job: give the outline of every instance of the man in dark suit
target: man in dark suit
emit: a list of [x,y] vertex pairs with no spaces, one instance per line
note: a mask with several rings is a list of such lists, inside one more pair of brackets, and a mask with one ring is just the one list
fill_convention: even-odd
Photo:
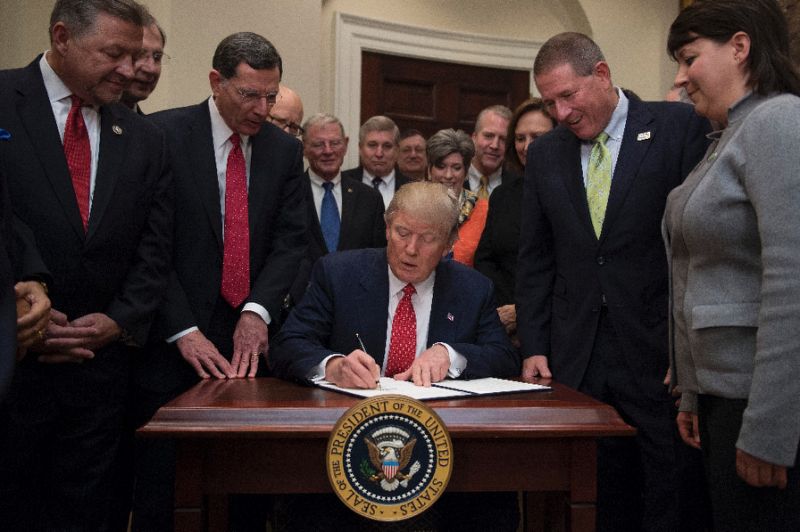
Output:
[[304,154],[309,163],[309,167],[305,174],[304,190],[306,197],[309,238],[308,254],[300,267],[291,292],[292,302],[298,302],[305,291],[313,264],[328,252],[386,246],[383,199],[373,187],[351,179],[342,177],[340,170],[349,143],[341,123],[335,116],[320,113],[309,118],[303,126],[303,138]]
[[[441,260],[448,252],[455,238],[458,213],[456,204],[443,186],[427,182],[413,182],[397,192],[386,213],[388,248],[351,251],[324,256],[316,265],[305,297],[289,317],[278,338],[270,363],[281,376],[305,381],[319,376],[343,386],[374,388],[378,377],[384,375],[428,385],[448,377],[512,376],[518,369],[518,362],[494,308],[494,295],[491,282],[482,275],[453,261]],[[398,335],[393,320],[407,286],[413,286],[414,294],[410,296],[416,320],[416,348],[405,366],[392,368],[392,340]],[[356,334],[360,335],[367,352],[361,350]]]
[[[276,100],[282,72],[281,55],[267,39],[254,33],[242,32],[225,37],[216,48],[209,77],[212,97],[196,105],[154,113],[150,118],[166,132],[168,146],[173,157],[176,198],[175,235],[172,275],[154,327],[150,352],[152,397],[141,401],[145,421],[159,406],[203,378],[238,378],[256,376],[260,356],[268,352],[268,325],[274,326],[299,264],[306,252],[306,209],[302,178],[302,144],[267,121],[269,110]],[[135,495],[134,528],[144,530],[170,528],[174,465],[168,449],[152,458],[143,455]],[[150,451],[161,445],[147,442]]]
[[141,48],[144,8],[131,0],[59,0],[53,8],[50,26],[51,49],[25,68],[0,73],[0,115],[12,137],[0,146],[0,154],[16,218],[27,228],[30,246],[39,253],[23,256],[22,271],[49,271],[53,278],[48,290],[54,310],[45,337],[18,365],[10,393],[0,410],[0,522],[8,530],[100,530],[106,519],[110,466],[118,443],[132,344],[143,345],[167,278],[172,227],[171,178],[162,134],[152,125],[117,103],[133,75],[133,60]]
[[[387,210],[386,248],[344,251],[323,256],[315,266],[306,296],[292,312],[276,340],[270,363],[281,377],[306,382],[318,376],[344,387],[375,388],[379,376],[390,376],[424,386],[448,378],[508,377],[519,373],[519,362],[496,314],[492,283],[479,273],[452,260],[443,260],[457,235],[458,205],[442,184],[414,181],[398,190]],[[516,530],[518,516],[516,495],[507,493],[459,494],[445,495],[428,517],[410,525],[408,529],[481,530]],[[363,529],[357,516],[326,496],[294,497],[294,511],[287,512],[288,530],[328,530],[331,522],[341,529]],[[493,513],[477,510],[489,506]]]
[[379,115],[370,118],[362,125],[359,131],[359,150],[360,166],[342,172],[342,176],[359,181],[378,190],[383,197],[384,205],[388,206],[396,190],[412,180],[396,169],[400,132],[394,121],[387,117]]
[[507,138],[507,129],[513,113],[508,107],[501,105],[494,105],[484,109],[478,114],[472,137],[475,148],[475,153],[471,162],[463,188],[476,192],[482,198],[488,198],[495,189],[503,183],[508,181],[514,176],[504,169],[504,163],[507,143],[514,140]]
[[682,181],[705,151],[708,126],[689,106],[665,102],[645,103],[613,86],[609,68],[598,46],[583,34],[567,33],[550,38],[542,47],[534,63],[534,79],[549,113],[560,123],[556,129],[535,141],[528,153],[517,282],[518,333],[522,344],[523,378],[551,377],[613,405],[625,420],[638,429],[635,439],[604,439],[598,445],[598,530],[676,530],[677,526],[673,401],[662,382],[667,370],[667,265],[659,227],[668,191]]

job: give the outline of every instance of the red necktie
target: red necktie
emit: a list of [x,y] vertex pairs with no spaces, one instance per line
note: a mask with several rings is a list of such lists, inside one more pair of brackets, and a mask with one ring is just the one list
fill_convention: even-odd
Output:
[[409,283],[403,289],[403,295],[396,309],[392,324],[391,337],[388,359],[386,367],[386,376],[390,377],[407,370],[412,364],[416,355],[416,317],[411,298],[416,291],[413,285]]
[[247,193],[245,160],[240,144],[240,136],[235,133],[229,138],[233,146],[228,156],[226,174],[225,208],[224,225],[224,251],[221,293],[224,299],[234,308],[238,307],[250,293],[248,197]]
[[70,95],[72,104],[67,118],[64,135],[64,150],[84,229],[88,228],[91,167],[91,151],[88,133],[81,111],[83,104],[82,100],[76,95]]

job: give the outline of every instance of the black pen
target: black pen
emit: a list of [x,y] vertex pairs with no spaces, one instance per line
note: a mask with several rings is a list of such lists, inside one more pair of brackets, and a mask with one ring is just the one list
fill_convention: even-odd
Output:
[[[362,341],[358,332],[356,332],[355,335],[357,339],[361,349],[364,353],[368,354],[366,349]],[[381,389],[380,382],[380,380],[376,380],[376,387],[379,391]]]

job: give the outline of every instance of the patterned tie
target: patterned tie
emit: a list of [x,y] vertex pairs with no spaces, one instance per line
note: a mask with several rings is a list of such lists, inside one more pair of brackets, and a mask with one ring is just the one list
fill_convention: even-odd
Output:
[[245,159],[240,145],[240,135],[235,133],[229,138],[233,146],[228,156],[226,174],[225,208],[224,225],[224,250],[221,293],[224,299],[234,308],[238,307],[248,295],[250,291],[248,202]]
[[340,231],[340,221],[338,208],[333,193],[334,184],[331,182],[326,182],[322,185],[325,190],[323,199],[322,200],[320,218],[322,232],[329,252],[336,251],[338,246]]
[[480,178],[480,185],[477,192],[478,199],[488,199],[490,194],[489,193],[489,178],[483,174]]
[[379,191],[380,187],[383,183],[383,181],[381,177],[376,177],[372,179],[373,187]]
[[81,111],[83,104],[82,100],[76,95],[70,95],[72,103],[67,119],[64,134],[64,150],[84,229],[88,229],[91,165],[91,151],[88,133]]
[[403,289],[403,295],[397,307],[392,323],[391,338],[388,359],[386,367],[386,376],[391,377],[408,369],[412,364],[416,355],[416,317],[411,298],[416,291],[413,285],[409,283]]
[[611,155],[605,143],[609,137],[607,133],[601,132],[594,140],[594,144],[590,153],[587,171],[586,193],[593,227],[597,238],[600,237],[605,216],[611,183],[612,172],[611,167]]

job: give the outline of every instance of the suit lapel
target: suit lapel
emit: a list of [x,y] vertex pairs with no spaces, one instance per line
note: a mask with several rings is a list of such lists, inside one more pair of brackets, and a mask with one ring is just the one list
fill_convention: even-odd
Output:
[[38,64],[39,57],[26,68],[26,77],[16,89],[20,94],[18,111],[34,150],[69,224],[82,241],[86,237],[85,233],[61,141]]
[[[601,236],[601,241],[608,233],[611,226],[619,215],[628,192],[638,173],[638,169],[651,144],[651,138],[656,134],[654,121],[652,116],[647,110],[640,106],[640,102],[635,98],[629,98],[629,107],[623,139],[613,177]],[[639,135],[649,133],[645,138],[639,141]]]
[[580,223],[593,239],[596,239],[590,215],[581,166],[581,141],[567,129],[562,127],[560,134],[562,154],[554,156],[553,160],[561,160],[567,165],[564,169],[565,173],[563,182]]
[[341,184],[342,206],[342,210],[339,245],[339,249],[348,249],[348,236],[354,235],[358,233],[359,229],[357,226],[356,213],[360,192],[357,187],[351,185],[342,179]]
[[186,142],[193,148],[186,153],[194,152],[198,155],[192,160],[194,178],[199,193],[221,253],[223,249],[222,228],[220,205],[220,194],[209,113],[207,100],[198,105],[196,119],[188,127]]
[[456,330],[458,326],[459,311],[462,307],[460,288],[452,286],[451,269],[447,267],[446,261],[441,261],[437,267],[426,344],[426,348],[437,342],[453,343],[456,338]]
[[126,123],[122,114],[112,107],[105,106],[100,108],[100,151],[98,159],[98,165],[87,233],[87,242],[93,237],[110,202],[125,155],[125,150],[128,144],[125,129]]
[[378,252],[365,252],[366,256],[371,258],[368,264],[364,264],[363,272],[357,286],[353,289],[357,291],[356,298],[358,316],[358,323],[361,329],[359,333],[369,354],[375,358],[379,366],[382,366],[386,347],[386,338],[389,295],[388,266],[385,250]]
[[315,241],[319,247],[319,249],[326,250],[327,248],[321,229],[320,221],[317,214],[313,194],[311,181],[308,173],[306,170],[304,185],[306,193],[306,201],[308,213],[308,218],[311,222],[309,226],[310,235]]

